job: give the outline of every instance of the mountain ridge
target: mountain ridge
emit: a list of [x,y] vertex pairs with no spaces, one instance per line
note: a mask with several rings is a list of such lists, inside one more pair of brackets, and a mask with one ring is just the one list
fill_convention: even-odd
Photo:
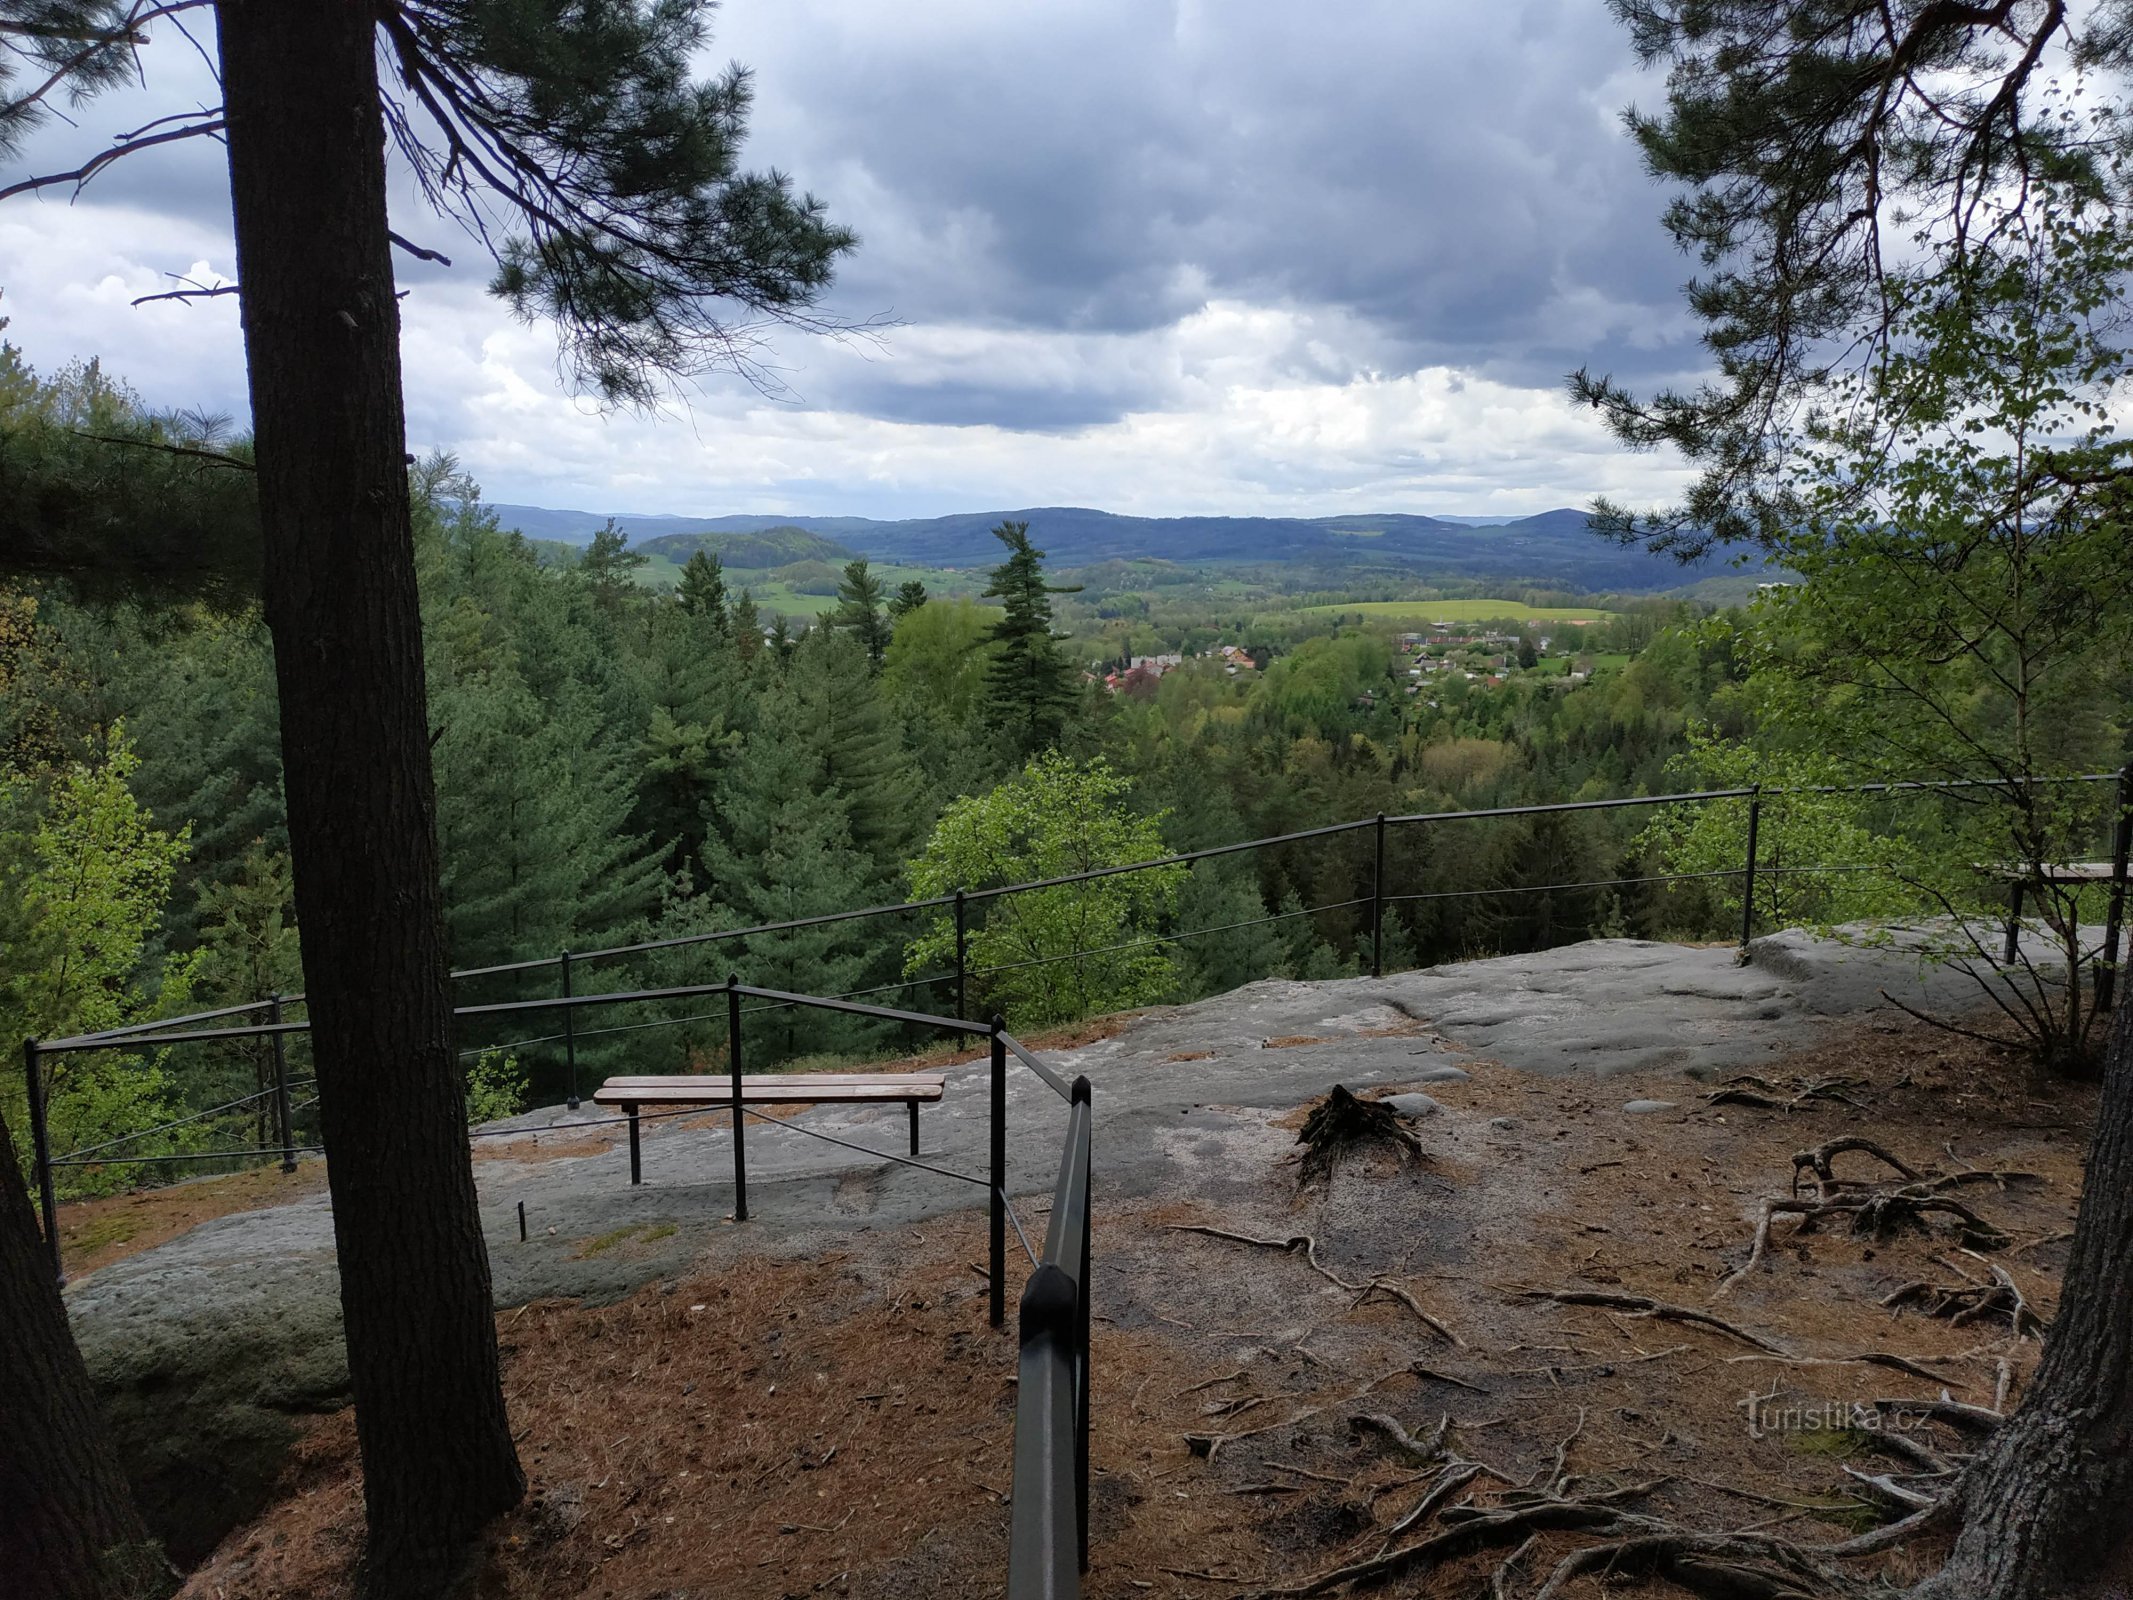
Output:
[[[1051,506],[897,520],[784,514],[729,514],[715,517],[615,514],[612,520],[636,542],[680,560],[700,543],[716,548],[775,531],[787,539],[803,534],[886,564],[949,568],[990,566],[1000,550],[989,530],[1004,520],[1024,521],[1055,568],[1067,569],[1106,561],[1156,558],[1182,564],[1311,565],[1557,582],[1592,591],[1669,589],[1719,569],[1714,561],[1688,565],[1614,543],[1591,532],[1587,513],[1566,508],[1485,524],[1406,513],[1360,513],[1323,517],[1136,517],[1087,507]],[[532,537],[584,545],[608,515],[511,504],[492,505],[502,524]]]

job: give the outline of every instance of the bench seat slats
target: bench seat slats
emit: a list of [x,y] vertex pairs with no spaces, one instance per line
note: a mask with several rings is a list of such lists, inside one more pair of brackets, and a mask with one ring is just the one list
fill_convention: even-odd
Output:
[[[776,1085],[823,1086],[844,1084],[909,1085],[946,1084],[946,1074],[938,1072],[901,1074],[796,1073],[743,1074],[743,1088],[766,1084]],[[715,1074],[615,1076],[605,1079],[603,1088],[662,1088],[680,1086],[692,1089],[705,1085],[715,1085],[721,1094],[727,1091],[728,1074]]]
[[[743,1104],[886,1103],[909,1101],[938,1101],[944,1098],[945,1079],[908,1077],[836,1082],[812,1081],[828,1075],[807,1074],[752,1076],[744,1074],[740,1084]],[[728,1078],[691,1076],[636,1083],[607,1082],[592,1096],[597,1105],[703,1104],[712,1108],[733,1098]]]

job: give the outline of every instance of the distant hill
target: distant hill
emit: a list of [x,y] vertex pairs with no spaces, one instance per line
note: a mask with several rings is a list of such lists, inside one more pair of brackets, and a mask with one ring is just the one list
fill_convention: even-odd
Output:
[[720,532],[706,531],[666,533],[645,539],[632,538],[632,548],[682,564],[698,550],[717,555],[725,568],[752,570],[776,568],[802,562],[822,562],[842,566],[860,552],[800,527],[787,524],[769,527],[759,532]]
[[[680,560],[704,541],[730,566],[750,568],[816,559],[842,562],[859,553],[880,562],[923,567],[983,567],[996,561],[1000,548],[989,531],[1002,520],[1026,521],[1054,568],[1077,568],[1108,561],[1154,558],[1183,565],[1308,563],[1317,567],[1476,579],[1504,578],[1551,583],[1586,592],[1647,592],[1673,588],[1723,570],[1717,561],[1686,566],[1596,536],[1584,511],[1561,509],[1509,521],[1483,523],[1405,514],[1374,513],[1322,518],[1195,517],[1141,518],[1078,507],[1043,507],[894,521],[849,517],[737,515],[708,518],[619,515],[614,519],[639,547]],[[495,508],[504,525],[534,537],[585,543],[606,518],[598,514],[499,504]],[[722,541],[774,537],[790,552],[768,561],[751,545],[727,545]],[[787,542],[812,537],[815,549]]]

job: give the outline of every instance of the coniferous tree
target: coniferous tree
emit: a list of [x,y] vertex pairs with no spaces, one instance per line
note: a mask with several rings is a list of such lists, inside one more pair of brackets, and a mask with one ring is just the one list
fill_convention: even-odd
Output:
[[1052,594],[1077,592],[1077,586],[1051,586],[1043,578],[1044,552],[1030,545],[1027,522],[1006,521],[992,531],[1009,553],[1005,562],[993,569],[985,597],[1000,599],[1005,614],[990,632],[995,648],[987,673],[985,721],[1002,736],[1016,760],[1055,744],[1074,696],[1072,666],[1058,649],[1059,636],[1052,631]]
[[917,770],[905,747],[903,732],[856,641],[835,631],[817,629],[801,640],[781,681],[782,695],[765,700],[762,724],[804,748],[811,755],[810,787],[835,797],[844,808],[851,840],[867,857],[879,888],[901,873],[904,861],[927,821]]
[[737,647],[744,661],[753,662],[762,650],[765,641],[760,619],[760,612],[750,590],[744,587],[739,598],[734,604],[731,615],[732,630]]
[[[790,681],[803,670],[782,675],[762,698],[758,731],[722,774],[718,807],[723,830],[703,852],[708,889],[726,927],[753,926],[846,910],[862,903],[877,874],[865,854],[853,844],[848,798],[824,782],[820,751],[799,734],[811,709],[810,698]],[[863,924],[835,923],[750,938],[736,957],[730,944],[722,946],[749,982],[807,993],[836,994],[862,987],[869,964],[868,930]],[[832,1047],[855,1037],[851,1026],[826,1013],[783,1012],[775,1030],[783,1055]]]
[[[389,151],[410,162],[423,197],[497,249],[497,288],[521,315],[555,317],[573,370],[610,401],[650,401],[665,375],[745,362],[723,311],[804,321],[851,238],[779,178],[736,171],[749,87],[739,68],[706,85],[691,78],[706,5],[639,0],[588,8],[548,0],[405,0],[371,6],[219,0],[216,36],[222,102],[108,156],[208,136],[226,143],[257,460],[267,621],[276,636],[285,786],[324,1124],[369,1528],[368,1574],[380,1592],[421,1596],[442,1588],[475,1531],[524,1492],[498,1380],[495,1331],[451,1033],[408,483],[387,173]],[[33,91],[0,105],[0,147],[13,148],[62,95],[80,101],[135,78],[154,17],[114,0],[31,5],[0,72],[28,65]]]
[[716,774],[737,745],[748,716],[749,686],[740,667],[739,653],[722,631],[712,632],[706,614],[655,612],[639,669],[649,710],[637,765],[638,805],[631,826],[663,850],[668,872],[684,872],[697,861],[714,819],[712,807]]
[[628,832],[636,801],[627,749],[602,736],[602,720],[582,688],[563,705],[544,710],[513,677],[473,681],[440,695],[436,707],[447,728],[435,752],[440,779],[440,830],[453,956],[457,965],[478,966],[615,942],[649,912],[659,893],[658,852],[649,839]]
[[142,1523],[90,1378],[71,1332],[24,1180],[11,1155],[6,1119],[0,1115],[0,1321],[11,1370],[0,1388],[0,1492],[8,1511],[0,1520],[0,1562],[25,1594],[56,1600],[134,1600],[169,1592],[173,1578]]
[[871,665],[879,668],[890,637],[890,621],[883,611],[884,588],[881,580],[870,572],[867,558],[860,557],[844,566],[837,594],[839,603],[832,617],[833,625],[848,632],[864,649]]
[[718,556],[700,548],[692,552],[683,567],[677,590],[678,603],[683,611],[702,620],[714,631],[723,634],[727,628],[726,593],[721,562]]
[[917,579],[904,580],[887,603],[888,614],[892,622],[898,622],[927,603],[929,595],[922,581]]
[[643,553],[629,550],[627,535],[611,517],[594,535],[578,566],[578,571],[591,587],[598,601],[611,611],[620,607],[635,591],[634,574],[644,567],[648,559]]

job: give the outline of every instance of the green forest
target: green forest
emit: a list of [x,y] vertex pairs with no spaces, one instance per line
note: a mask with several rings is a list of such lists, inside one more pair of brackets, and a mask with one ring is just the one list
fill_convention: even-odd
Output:
[[[1821,784],[2097,773],[2118,761],[2108,704],[2125,689],[2124,603],[2101,548],[2069,536],[2014,549],[2029,600],[2018,613],[1971,620],[2030,666],[2017,697],[1988,656],[1914,694],[1900,654],[1930,647],[1890,631],[1905,597],[1866,585],[1892,555],[1875,529],[1785,553],[1803,579],[1764,586],[1746,609],[1674,597],[1564,596],[1505,580],[1500,599],[1423,588],[1413,602],[1338,602],[1226,580],[1137,588],[1131,569],[1053,573],[1025,524],[999,526],[1000,564],[947,595],[847,560],[815,621],[765,606],[698,542],[668,581],[612,527],[572,553],[507,532],[448,457],[410,472],[446,925],[455,968],[549,964],[459,981],[460,1004],[552,995],[568,950],[577,994],[723,982],[1007,1017],[1017,1028],[1220,992],[1265,976],[1323,978],[1610,936],[1713,939],[1740,929],[1746,805],[1576,810],[1388,828],[1379,919],[1377,837],[1366,827],[1031,896],[986,896],[1007,885],[1373,819],[1761,786],[1758,913],[1766,926],[1990,906],[1977,861],[2073,858],[2101,850],[2108,790],[2090,783],[2013,818],[1939,797],[1792,795]],[[181,514],[118,526],[93,574],[20,575],[0,611],[7,724],[0,857],[11,891],[1,998],[13,1036],[47,1038],[301,991],[270,638],[248,586],[241,441],[222,461],[154,453],[168,427],[94,367],[41,379],[9,355],[10,465],[78,518],[93,494],[157,492]],[[578,1014],[567,1049],[553,1013],[466,1020],[456,1043],[478,1117],[557,1099],[607,1069],[681,1070],[723,1048],[723,1018],[630,1002]],[[53,1058],[54,1147],[79,1151],[256,1092],[271,1080],[263,1043]],[[756,1059],[866,1058],[917,1042],[880,1023],[788,1009],[763,1024]],[[937,907],[709,941],[700,936],[940,897],[969,894],[961,994],[951,919]],[[135,1157],[228,1148],[233,1124],[209,1118],[120,1148]],[[153,1175],[122,1162],[72,1170],[69,1187],[107,1188]],[[184,569],[164,558],[172,529],[212,556]],[[2044,1017],[2042,1033],[2085,1041],[2085,1019]],[[150,578],[126,594],[102,580],[129,568]],[[83,445],[82,416],[118,443]]]
[[[950,597],[846,563],[835,605],[813,624],[765,609],[699,549],[662,585],[614,533],[567,562],[504,530],[449,459],[429,459],[411,472],[444,892],[452,963],[474,969],[886,905],[1375,817],[1661,792],[1696,783],[1680,764],[1692,726],[1734,727],[1735,649],[1682,600],[1614,599],[1606,621],[1539,634],[1507,600],[1504,620],[1403,642],[1394,622],[1121,588],[1107,572],[1052,574],[1024,532],[1004,527],[999,568]],[[50,1037],[303,990],[281,795],[272,645],[238,559],[128,596],[68,577],[20,578],[7,594],[0,667],[8,716],[0,856],[14,892],[1,999],[14,1037]],[[1022,1025],[1220,991],[1263,976],[1335,977],[1369,965],[1374,842],[1366,829],[1135,877],[1131,906],[1100,903],[1096,888],[972,905],[967,1005]],[[724,980],[952,1010],[953,945],[940,914],[901,914],[574,965],[579,993]],[[1611,933],[1709,932],[1721,913],[1693,884],[1396,902],[1386,908],[1383,961],[1391,967]],[[1641,813],[1595,813],[1469,825],[1458,837],[1391,830],[1387,895],[1639,878]],[[259,1088],[264,1048],[252,1041],[143,1055],[54,1057],[54,1145],[78,1150]],[[159,424],[93,368],[41,379],[14,363],[10,433],[19,470],[77,474],[101,458],[141,471],[143,452],[108,446],[95,458],[62,429],[84,413],[150,440]],[[491,1083],[481,1110],[566,1091],[556,1022],[462,1031],[461,1057]],[[578,1020],[581,1068],[680,1066],[722,1039],[722,1022],[649,1028],[654,1012],[619,1006]],[[899,1043],[878,1025],[785,1012],[766,1036],[780,1059],[879,1051]],[[157,487],[203,523],[245,515],[224,467],[149,456]],[[554,992],[554,966],[459,984],[462,1004]],[[1076,837],[1038,839],[1003,814],[1018,801],[1086,820]],[[125,1147],[136,1156],[223,1147],[231,1130],[212,1123]],[[1170,941],[1119,955],[1057,960],[1119,939],[1075,938],[1081,924]],[[995,835],[955,845],[940,825],[995,796]],[[93,1187],[142,1180],[144,1169],[116,1164],[76,1176]],[[1142,639],[1172,656],[1160,673],[1128,664]],[[85,919],[104,930],[86,961],[67,928]],[[151,564],[131,545],[110,566]]]

